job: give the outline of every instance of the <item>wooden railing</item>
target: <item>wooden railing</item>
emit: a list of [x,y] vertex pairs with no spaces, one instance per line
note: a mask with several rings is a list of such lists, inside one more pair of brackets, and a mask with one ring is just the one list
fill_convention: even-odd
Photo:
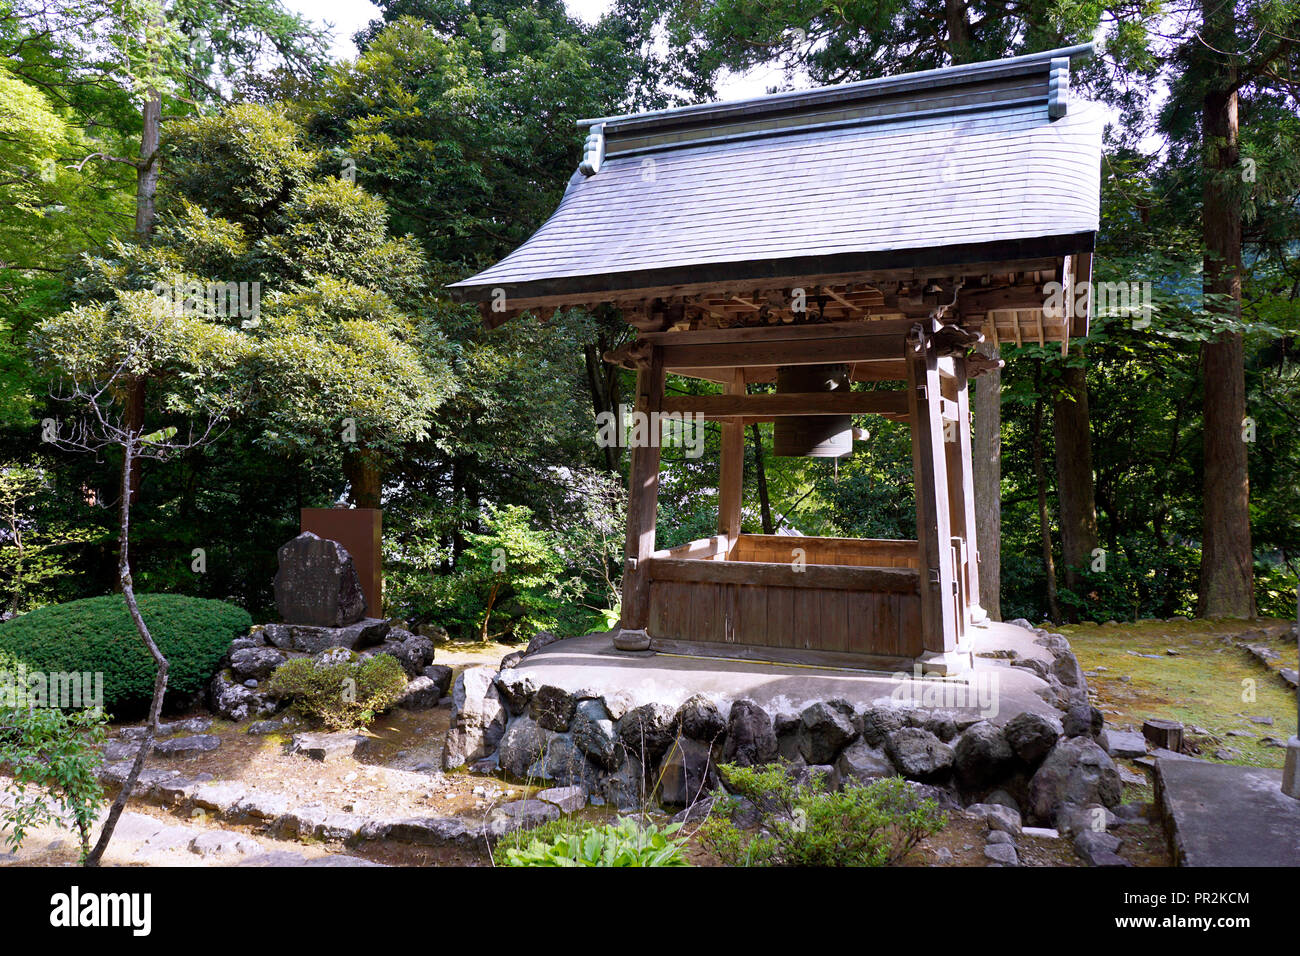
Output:
[[914,540],[832,538],[772,535],[740,535],[729,554],[730,561],[792,563],[796,559],[795,548],[802,551],[801,561],[809,565],[843,565],[859,567],[918,568],[918,544]]

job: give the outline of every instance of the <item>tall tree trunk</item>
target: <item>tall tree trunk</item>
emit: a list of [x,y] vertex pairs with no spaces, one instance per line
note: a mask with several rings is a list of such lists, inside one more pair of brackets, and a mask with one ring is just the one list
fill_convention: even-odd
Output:
[[121,491],[119,542],[119,582],[129,613],[141,639],[156,664],[155,684],[145,735],[126,778],[110,809],[98,839],[86,860],[86,866],[97,868],[111,840],[117,823],[138,779],[158,734],[161,710],[167,687],[169,663],[153,639],[140,612],[134,593],[129,556],[129,543],[132,475],[136,462],[137,442],[140,434],[132,431],[125,442]]
[[[1202,346],[1204,451],[1203,532],[1198,614],[1207,617],[1253,617],[1255,610],[1249,502],[1248,449],[1241,430],[1246,416],[1243,338],[1238,331],[1227,331]],[[1226,297],[1226,301],[1206,301],[1207,311],[1220,313],[1227,321],[1239,321],[1241,312],[1241,249],[1242,237],[1238,140],[1237,68],[1217,54],[1207,53],[1203,60],[1212,70],[1203,102],[1204,178],[1202,222],[1204,249],[1203,286],[1205,294]],[[1213,50],[1236,50],[1234,6],[1217,0],[1202,0],[1203,36]]]
[[968,62],[971,58],[970,39],[970,28],[968,18],[968,8],[964,0],[945,0],[945,21],[948,37],[948,50],[952,65]]
[[761,433],[757,424],[752,423],[750,427],[755,449],[755,472],[760,504],[760,510],[763,534],[770,535],[774,533],[766,477]]
[[[974,379],[975,402],[972,435],[972,466],[976,508],[976,533],[979,567],[979,603],[994,621],[1002,621],[1000,601],[1001,509],[1001,368],[993,368]],[[999,347],[987,342],[976,347],[981,354],[994,359],[999,357]]]
[[[134,230],[136,240],[142,245],[147,244],[153,234],[156,222],[156,192],[160,171],[159,157],[161,116],[161,94],[151,88],[146,93],[142,109],[142,134],[139,158],[136,163],[137,179],[136,208]],[[142,376],[132,380],[128,388],[125,419],[128,430],[138,436],[143,430],[146,395],[146,381]],[[138,503],[141,484],[141,470],[138,463],[135,468],[128,470],[131,482],[129,490],[132,505]]]
[[137,184],[135,226],[136,239],[142,243],[152,236],[156,220],[155,196],[160,173],[159,153],[161,118],[161,96],[157,90],[146,91],[142,112],[143,127],[140,152],[137,164]]
[[1045,575],[1049,618],[1057,623],[1062,619],[1057,592],[1057,582],[1053,551],[1050,520],[1047,502],[1047,488],[1042,439],[1044,402],[1042,391],[1042,360],[1036,360],[1034,378],[1036,395],[1032,423],[1032,443],[1033,465],[1037,491],[1038,510]]
[[[602,331],[596,342],[584,345],[584,359],[593,411],[598,418],[603,413],[613,414],[617,423],[619,391],[618,386],[617,367],[603,361],[603,356],[609,346]],[[612,475],[619,472],[620,450],[615,443],[602,448],[604,469]]]
[[[1053,411],[1059,515],[1064,577],[1067,588],[1080,595],[1084,581],[1080,572],[1090,564],[1093,550],[1098,547],[1098,536],[1090,432],[1090,415],[1085,366],[1068,364],[1063,370],[1061,391],[1054,398]],[[1077,612],[1071,609],[1070,620],[1077,620]]]
[[344,454],[344,472],[349,484],[349,501],[355,508],[377,508],[381,507],[382,479],[383,475],[381,458],[378,453],[367,449],[356,449]]

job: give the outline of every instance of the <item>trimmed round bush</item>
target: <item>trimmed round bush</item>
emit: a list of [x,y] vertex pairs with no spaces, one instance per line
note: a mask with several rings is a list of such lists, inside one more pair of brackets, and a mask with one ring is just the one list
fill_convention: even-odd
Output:
[[[123,595],[115,594],[40,608],[0,624],[0,649],[22,659],[29,669],[47,672],[103,673],[105,710],[118,717],[145,709],[152,698],[156,667],[130,617]],[[214,674],[233,639],[248,632],[252,624],[249,614],[239,607],[220,601],[165,594],[138,594],[137,601],[147,627],[169,663],[168,697],[192,694],[202,689]]]

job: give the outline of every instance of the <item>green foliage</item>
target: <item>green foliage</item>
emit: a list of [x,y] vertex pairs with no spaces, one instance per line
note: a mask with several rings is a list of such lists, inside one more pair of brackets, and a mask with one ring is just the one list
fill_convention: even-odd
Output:
[[[120,718],[146,708],[153,694],[156,667],[130,617],[122,595],[107,595],[40,608],[0,624],[0,648],[25,660],[30,668],[48,673],[103,673],[105,709]],[[180,697],[200,691],[211,678],[233,639],[248,631],[252,620],[245,610],[226,603],[166,594],[137,594],[141,614],[169,664],[168,693]]]
[[[29,829],[49,824],[72,828],[78,837],[83,862],[90,850],[93,823],[105,799],[96,772],[103,759],[99,746],[107,736],[104,712],[94,709],[65,713],[57,708],[8,706],[0,699],[0,763],[7,777],[3,790],[8,798],[0,809],[5,844],[12,850],[19,850]],[[0,649],[0,674],[14,674],[19,662],[17,658]]]
[[828,791],[822,776],[801,787],[795,784],[788,766],[776,765],[755,768],[721,765],[729,790],[761,809],[762,817],[756,832],[741,831],[731,819],[739,804],[734,800],[721,801],[699,832],[700,842],[727,865],[764,866],[888,866],[900,863],[920,840],[939,831],[948,821],[932,799],[921,800],[901,777],[884,778],[865,785],[849,782],[840,792]]
[[516,867],[673,867],[689,865],[684,856],[685,838],[676,836],[682,825],[671,824],[661,829],[655,824],[641,824],[628,816],[615,823],[602,826],[585,826],[551,836],[539,836],[535,830],[527,835],[528,842],[521,847],[499,844],[494,856],[499,865]]
[[48,520],[33,520],[30,516],[30,506],[44,491],[49,479],[44,473],[33,468],[17,465],[0,467],[0,594],[8,594],[8,611],[19,613],[47,603],[57,581],[69,572],[67,546],[88,540],[88,533],[67,520],[66,516],[51,515]]
[[[467,548],[463,553],[453,581],[460,621],[476,624],[481,638],[502,634],[525,636],[554,625],[561,592],[560,576],[564,568],[555,537],[536,527],[531,510],[522,505],[507,505],[499,508],[489,507],[482,518],[483,531],[466,533]],[[501,608],[496,633],[491,630],[493,612]]]
[[363,659],[349,651],[338,650],[321,659],[301,658],[290,660],[276,669],[266,684],[266,690],[273,695],[291,700],[291,707],[297,712],[331,730],[355,729],[366,726],[379,714],[390,708],[401,695],[407,684],[407,678],[398,661],[389,654],[377,654]]

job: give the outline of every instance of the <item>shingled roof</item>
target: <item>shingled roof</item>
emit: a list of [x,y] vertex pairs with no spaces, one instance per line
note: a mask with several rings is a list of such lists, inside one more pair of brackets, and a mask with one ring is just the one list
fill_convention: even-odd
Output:
[[1102,116],[1097,106],[1069,97],[1069,59],[1092,49],[1084,46],[1008,59],[724,103],[581,121],[589,130],[586,152],[553,216],[525,243],[492,267],[449,287],[457,300],[485,302],[502,291],[516,307],[523,302],[591,301],[636,290],[705,283],[1042,258],[1091,252],[1098,223]]

